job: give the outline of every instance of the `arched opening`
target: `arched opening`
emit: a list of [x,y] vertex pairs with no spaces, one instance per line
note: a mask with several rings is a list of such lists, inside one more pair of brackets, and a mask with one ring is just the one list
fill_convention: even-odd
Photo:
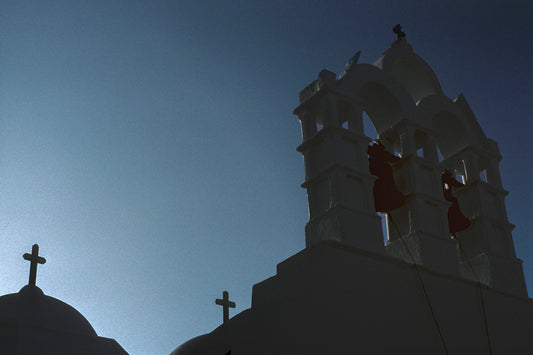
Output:
[[371,119],[365,111],[363,111],[362,117],[364,133],[365,135],[373,140],[377,140],[378,134]]
[[372,122],[378,135],[382,132],[391,127],[395,123],[401,120],[403,115],[403,111],[399,102],[386,87],[381,84],[374,82],[369,82],[361,87],[359,96],[365,110]]
[[[392,140],[392,137],[386,137],[385,132],[402,119],[405,115],[399,101],[384,85],[374,82],[370,82],[363,85],[360,90],[360,97],[364,110],[362,116],[363,127],[365,135],[374,140],[380,138],[381,143],[385,145],[388,152],[398,157],[399,153],[398,144]],[[390,238],[390,230],[387,226],[387,213],[381,212],[375,212],[380,216],[384,245]]]
[[436,147],[437,151],[438,161],[439,163],[444,159],[441,152],[439,147],[438,146]]

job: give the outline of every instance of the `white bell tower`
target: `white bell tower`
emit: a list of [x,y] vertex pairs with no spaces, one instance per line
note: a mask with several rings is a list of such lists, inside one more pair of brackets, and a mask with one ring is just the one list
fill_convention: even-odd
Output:
[[[516,258],[511,232],[514,226],[508,221],[504,200],[508,192],[502,188],[498,167],[501,157],[496,142],[485,136],[462,94],[454,102],[444,95],[437,77],[427,63],[415,53],[404,37],[400,36],[375,64],[357,64],[358,54],[349,62],[340,77],[325,69],[320,72],[317,79],[300,93],[300,105],[293,111],[301,121],[303,141],[297,150],[304,155],[305,180],[302,185],[307,191],[309,206],[309,221],[306,226],[306,247],[325,242],[339,243],[372,252],[383,253],[450,275],[459,276],[522,296],[527,295],[520,258]],[[403,194],[406,202],[382,215],[375,212],[373,188],[376,177],[370,173],[367,150],[371,138],[365,136],[362,123],[363,111],[369,116],[378,134],[378,139],[389,153],[400,157],[391,163],[395,188]],[[463,180],[452,192],[452,197],[444,197],[441,177],[446,168]],[[456,208],[470,227],[457,232],[449,230],[449,208]],[[387,218],[387,241],[384,246],[381,225],[382,216]]]

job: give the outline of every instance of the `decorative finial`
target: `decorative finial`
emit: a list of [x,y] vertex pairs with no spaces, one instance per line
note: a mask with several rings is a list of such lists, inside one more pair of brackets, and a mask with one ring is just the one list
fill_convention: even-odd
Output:
[[218,305],[222,305],[223,307],[223,323],[226,323],[229,319],[229,308],[235,308],[236,306],[235,302],[229,301],[229,295],[227,291],[223,291],[223,299],[216,299],[215,302]]
[[36,284],[36,280],[37,268],[38,264],[43,264],[47,261],[46,260],[45,258],[39,256],[39,247],[36,243],[32,247],[32,254],[26,253],[23,256],[23,258],[31,262],[30,266],[29,285],[31,285],[35,286]]
[[406,34],[401,30],[401,26],[402,25],[398,24],[393,28],[393,31],[396,35],[397,33],[397,39],[405,38]]
[[342,78],[347,75],[353,65],[357,64],[358,61],[361,54],[361,51],[358,51],[346,64],[343,71],[337,76],[337,80]]

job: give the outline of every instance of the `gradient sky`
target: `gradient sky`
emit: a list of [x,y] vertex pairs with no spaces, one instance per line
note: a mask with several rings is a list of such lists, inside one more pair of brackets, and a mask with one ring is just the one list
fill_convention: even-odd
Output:
[[299,187],[304,175],[303,159],[295,149],[301,142],[300,124],[291,111],[298,105],[298,94],[324,68],[339,73],[354,53],[362,49],[361,62],[374,63],[395,39],[391,27],[400,22],[414,50],[432,66],[447,96],[453,98],[463,92],[487,136],[498,141],[504,159],[500,165],[504,187],[511,192],[506,200],[518,257],[523,259],[529,294],[533,295],[532,153],[533,9],[532,1],[248,1],[1,1],[0,6],[0,294],[16,292],[27,283],[29,264],[21,258],[36,242],[48,263],[38,268],[37,283],[45,293],[73,305],[89,320],[99,335],[114,338],[131,354],[166,354],[189,338],[211,331],[222,322],[222,310],[213,303],[226,289],[237,304],[231,315],[250,307],[252,285],[274,275],[276,264],[304,248],[304,226],[308,218],[306,192]]

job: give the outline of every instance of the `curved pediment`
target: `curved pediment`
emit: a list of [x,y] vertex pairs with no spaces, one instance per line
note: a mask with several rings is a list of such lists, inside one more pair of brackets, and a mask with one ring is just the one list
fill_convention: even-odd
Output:
[[344,77],[338,81],[338,88],[344,94],[353,98],[360,103],[371,119],[378,134],[386,130],[404,118],[413,116],[416,109],[416,105],[409,94],[401,84],[394,78],[375,66],[370,64],[358,64]]
[[466,110],[467,106],[466,101],[462,95],[454,101],[443,95],[431,95],[418,102],[415,120],[419,122],[426,122],[436,136],[437,144],[444,158],[454,154],[467,146],[483,147],[487,147],[487,139],[472,113]]
[[443,94],[441,86],[435,74],[429,65],[419,56],[413,52],[412,48],[404,38],[393,43],[388,51],[377,61],[373,64],[392,76],[402,84],[416,103],[425,97],[437,94]]

